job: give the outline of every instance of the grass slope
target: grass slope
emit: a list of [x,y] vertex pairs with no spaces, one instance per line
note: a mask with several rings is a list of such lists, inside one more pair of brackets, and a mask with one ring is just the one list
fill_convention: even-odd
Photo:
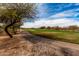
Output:
[[79,32],[69,31],[56,30],[52,30],[44,29],[24,29],[24,30],[29,32],[35,35],[37,35],[48,38],[55,40],[63,41],[73,43],[79,44]]

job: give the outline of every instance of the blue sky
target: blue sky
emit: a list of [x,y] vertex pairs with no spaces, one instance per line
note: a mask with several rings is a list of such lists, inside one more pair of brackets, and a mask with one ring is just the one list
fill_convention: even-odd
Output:
[[[70,10],[75,14],[71,16],[69,16],[67,17],[74,18],[72,17],[77,18],[79,18],[79,13],[78,15],[79,11],[78,8],[79,10],[79,4],[71,3],[48,3],[46,4],[42,4],[38,7],[39,11],[37,12],[39,12],[38,17],[42,18],[46,18],[51,16],[52,14],[52,16],[59,13]],[[76,14],[77,12],[77,16],[75,16]],[[69,14],[71,13],[66,13]]]
[[38,4],[38,9],[37,7],[38,14],[36,16],[39,18],[37,19],[33,22],[28,22],[24,23],[24,27],[30,27],[28,28],[32,27],[36,27],[47,26],[61,26],[65,27],[63,26],[77,25],[79,26],[78,22],[79,24],[79,4],[77,3],[41,3],[43,4]]

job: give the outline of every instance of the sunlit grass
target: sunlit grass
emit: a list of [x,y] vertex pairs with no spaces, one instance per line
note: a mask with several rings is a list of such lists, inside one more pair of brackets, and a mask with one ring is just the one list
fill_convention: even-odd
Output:
[[75,43],[79,44],[79,32],[69,31],[56,30],[43,29],[24,29],[24,30],[29,32],[33,34],[34,35],[36,35],[48,38],[55,40],[63,41],[68,42]]

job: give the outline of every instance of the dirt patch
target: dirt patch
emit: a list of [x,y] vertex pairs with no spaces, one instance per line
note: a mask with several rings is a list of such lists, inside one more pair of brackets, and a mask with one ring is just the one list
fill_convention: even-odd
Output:
[[[79,55],[79,49],[75,49],[74,50],[75,46],[78,47],[79,47],[79,46],[77,46],[75,45],[74,47],[73,44],[61,43],[58,42],[54,40],[47,39],[42,37],[34,36],[28,33],[26,34],[27,33],[23,34],[22,34],[15,37],[11,39],[12,38],[6,38],[2,39],[4,38],[0,39],[0,55],[3,56],[70,56],[77,55],[75,56]],[[74,48],[69,47],[72,46]],[[70,46],[68,46],[69,44]]]

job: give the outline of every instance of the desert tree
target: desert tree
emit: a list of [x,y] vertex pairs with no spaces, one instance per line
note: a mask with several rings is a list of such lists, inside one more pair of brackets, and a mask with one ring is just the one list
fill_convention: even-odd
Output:
[[[8,28],[10,28],[12,25],[13,27],[13,29],[15,24],[22,24],[23,21],[22,20],[23,18],[30,19],[35,17],[36,13],[35,10],[36,12],[35,8],[36,10],[36,4],[30,3],[6,3],[4,4],[0,4],[1,8],[0,9],[2,12],[0,12],[1,13],[0,16],[0,22],[4,23],[5,24],[6,24],[5,28],[5,32],[10,36],[10,38],[14,37],[9,33]],[[18,26],[20,27],[21,25]]]

